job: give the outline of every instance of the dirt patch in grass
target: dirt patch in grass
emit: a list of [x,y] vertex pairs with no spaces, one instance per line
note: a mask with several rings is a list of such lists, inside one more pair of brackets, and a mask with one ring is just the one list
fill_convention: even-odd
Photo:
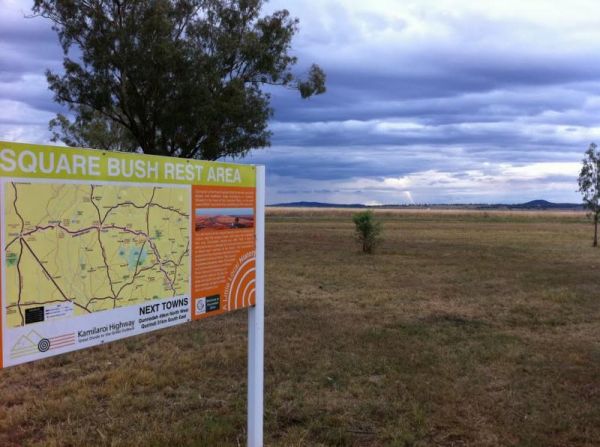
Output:
[[[363,255],[353,238],[351,211],[270,210],[267,223],[267,278],[265,431],[267,446],[336,446],[600,446],[600,306],[599,291],[600,250],[591,249],[591,227],[582,213],[558,213],[394,212],[379,214],[384,222],[384,242],[373,255]],[[246,312],[240,312],[35,363],[0,371],[0,445],[95,445],[118,446],[141,445],[243,445],[245,441]]]

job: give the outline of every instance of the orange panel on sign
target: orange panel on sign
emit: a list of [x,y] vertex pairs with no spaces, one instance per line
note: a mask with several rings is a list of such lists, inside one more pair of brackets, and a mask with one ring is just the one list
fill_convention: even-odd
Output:
[[253,305],[255,301],[255,263],[256,241],[255,235],[256,195],[255,188],[192,186],[192,317],[198,319]]

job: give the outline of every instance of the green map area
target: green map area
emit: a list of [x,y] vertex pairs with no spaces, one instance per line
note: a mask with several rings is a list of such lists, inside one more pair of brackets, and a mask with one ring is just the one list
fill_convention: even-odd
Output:
[[25,325],[27,309],[62,304],[72,306],[74,315],[81,315],[189,293],[189,259],[190,253],[189,228],[190,188],[51,183],[8,183],[4,183],[6,290],[5,302],[8,328]]

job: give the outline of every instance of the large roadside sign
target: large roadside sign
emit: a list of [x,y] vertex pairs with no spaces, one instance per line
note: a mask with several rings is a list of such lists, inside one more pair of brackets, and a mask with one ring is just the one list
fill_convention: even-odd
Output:
[[3,248],[0,263],[1,280],[0,367],[6,367],[64,353],[254,305],[256,298],[256,268],[257,168],[253,166],[59,147],[0,142],[0,242]]

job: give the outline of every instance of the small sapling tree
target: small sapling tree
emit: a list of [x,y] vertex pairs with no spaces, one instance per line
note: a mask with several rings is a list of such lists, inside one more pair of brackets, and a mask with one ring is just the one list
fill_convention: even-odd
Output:
[[595,143],[591,143],[588,149],[585,153],[585,157],[582,161],[583,165],[578,180],[579,190],[582,194],[584,207],[589,211],[589,215],[593,218],[594,224],[594,235],[593,246],[597,248],[598,242],[598,223],[600,216],[600,154]]
[[353,221],[356,227],[356,235],[358,240],[362,245],[362,251],[366,253],[372,253],[373,248],[380,239],[380,235],[382,226],[380,222],[376,220],[371,210],[357,213],[353,215]]

